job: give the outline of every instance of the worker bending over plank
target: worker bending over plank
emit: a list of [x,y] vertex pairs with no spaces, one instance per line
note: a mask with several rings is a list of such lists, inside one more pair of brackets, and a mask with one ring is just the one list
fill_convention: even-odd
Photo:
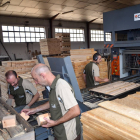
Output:
[[7,100],[7,104],[11,105],[12,103],[12,99],[15,99],[15,102],[16,106],[27,105],[23,108],[30,108],[31,105],[36,102],[39,98],[39,94],[36,89],[31,82],[18,76],[16,72],[12,70],[9,71],[5,73],[6,81],[7,81],[9,85],[8,90],[8,95],[9,99]]

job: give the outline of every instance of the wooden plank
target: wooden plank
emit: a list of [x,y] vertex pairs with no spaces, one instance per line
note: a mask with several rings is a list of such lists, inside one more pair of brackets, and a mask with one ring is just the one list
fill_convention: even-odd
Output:
[[12,127],[16,126],[16,116],[14,115],[11,115],[3,117],[2,121],[3,127],[4,128]]
[[19,114],[27,121],[30,117],[31,116],[27,115],[23,112]]
[[50,119],[50,114],[48,113],[40,115],[37,117],[37,121],[39,126],[43,125],[47,123],[44,119],[45,118]]
[[118,103],[116,103],[112,101],[106,101],[104,102],[98,104],[98,105],[104,108],[117,113],[132,119],[137,121],[140,122],[140,110],[133,109],[124,105],[122,105]]
[[92,117],[96,117],[103,121],[112,125],[136,137],[140,139],[140,123],[136,121],[121,115],[107,110],[102,108],[99,108],[92,110],[87,113],[94,116]]
[[[81,119],[81,123],[83,119],[89,124],[93,126],[95,126],[107,132],[108,133],[112,134],[110,135],[115,135],[113,136],[114,140],[126,140],[126,139],[130,140],[134,139],[132,140],[139,140],[139,137],[137,137],[121,129],[120,129],[112,124],[109,123],[101,119],[99,118],[101,117],[96,117],[96,116],[89,113],[89,110],[88,112],[82,113]],[[83,124],[84,126],[84,123]]]
[[[91,122],[86,120],[88,119],[90,118],[88,118],[84,116],[85,117],[82,117],[81,121],[83,124],[83,126],[87,125],[88,127],[96,130],[97,132],[98,133],[102,135],[104,137],[105,135],[105,139],[108,139],[106,140],[110,139],[113,140],[111,139],[116,140],[127,140],[128,138],[123,135],[120,135],[119,131],[117,134],[116,131],[114,131],[110,129],[106,128],[108,129],[105,128],[101,125],[96,124],[96,122],[90,123]],[[87,134],[89,137],[88,131],[89,133],[88,129],[83,129],[83,132]],[[95,137],[93,138],[98,140],[99,138],[99,137],[95,135],[97,133],[93,133],[95,136]],[[103,140],[104,140],[104,138],[100,139]],[[91,134],[92,134],[92,132],[90,132]]]

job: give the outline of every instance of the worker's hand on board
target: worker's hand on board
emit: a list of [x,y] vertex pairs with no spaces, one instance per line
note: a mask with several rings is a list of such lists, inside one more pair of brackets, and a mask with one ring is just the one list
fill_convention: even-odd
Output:
[[47,128],[52,127],[58,124],[56,124],[56,121],[51,120],[44,117],[45,122],[46,120],[46,125],[42,125],[42,127],[46,127]]
[[23,112],[28,115],[35,114],[37,112],[36,108],[31,108],[33,109],[24,109],[20,112]]
[[105,82],[109,82],[109,79],[105,78],[104,81]]

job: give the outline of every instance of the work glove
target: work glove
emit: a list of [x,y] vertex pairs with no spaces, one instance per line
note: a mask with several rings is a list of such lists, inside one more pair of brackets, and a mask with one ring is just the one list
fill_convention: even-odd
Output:
[[5,102],[10,106],[12,106],[13,99],[9,99]]
[[29,109],[31,108],[27,105],[22,109]]

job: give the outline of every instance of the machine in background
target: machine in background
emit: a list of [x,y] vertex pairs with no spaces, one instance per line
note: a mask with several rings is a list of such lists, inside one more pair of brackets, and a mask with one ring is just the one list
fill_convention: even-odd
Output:
[[[104,13],[103,15],[104,25],[104,30],[105,40],[104,45],[105,43],[105,48],[111,48],[111,60],[112,76],[112,80],[117,80],[117,79],[132,75],[138,73],[139,73],[140,67],[140,13],[138,13],[139,9],[140,9],[140,5],[135,5],[137,6],[134,6],[118,10],[116,10]],[[106,35],[106,33],[111,33],[112,35],[112,39],[109,43],[109,41],[105,41],[107,40]]]

